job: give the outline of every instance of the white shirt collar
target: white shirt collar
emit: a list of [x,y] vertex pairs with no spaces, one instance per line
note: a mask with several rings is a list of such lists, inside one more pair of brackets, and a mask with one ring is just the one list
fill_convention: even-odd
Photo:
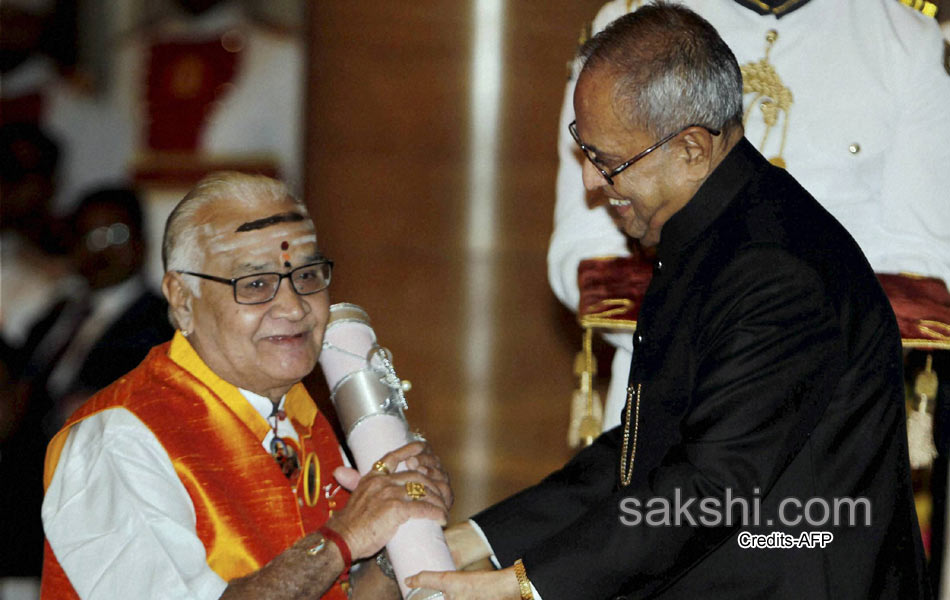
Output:
[[[273,412],[273,402],[268,398],[250,391],[242,388],[238,388],[239,391],[245,398],[265,420],[269,419]],[[280,400],[278,404],[278,410],[283,408],[286,398],[285,394]]]

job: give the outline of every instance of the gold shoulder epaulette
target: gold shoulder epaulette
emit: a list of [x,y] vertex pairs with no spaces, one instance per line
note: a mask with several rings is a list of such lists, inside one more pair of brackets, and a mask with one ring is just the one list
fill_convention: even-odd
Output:
[[937,13],[938,8],[935,3],[925,0],[900,0],[901,3],[914,9],[929,17],[935,18]]

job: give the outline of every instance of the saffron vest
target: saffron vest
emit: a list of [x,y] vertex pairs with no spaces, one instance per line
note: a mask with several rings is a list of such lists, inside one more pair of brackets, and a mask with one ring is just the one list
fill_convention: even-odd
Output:
[[[290,388],[283,407],[299,436],[301,469],[294,481],[288,480],[272,456],[261,445],[271,427],[234,386],[221,379],[206,366],[179,332],[171,342],[155,347],[138,367],[92,397],[72,416],[48,446],[43,485],[49,487],[70,428],[89,416],[113,408],[126,408],[151,430],[168,454],[178,476],[192,500],[196,515],[196,533],[206,549],[208,566],[227,581],[258,570],[308,532],[318,529],[348,498],[348,493],[334,482],[331,472],[342,463],[338,442],[330,426],[300,382]],[[47,541],[45,549],[41,596],[45,599],[78,598]],[[343,600],[346,596],[338,581],[322,598]]]

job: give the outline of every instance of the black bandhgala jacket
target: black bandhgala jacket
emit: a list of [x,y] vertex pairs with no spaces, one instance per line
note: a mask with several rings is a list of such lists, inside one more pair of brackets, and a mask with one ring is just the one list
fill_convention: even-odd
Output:
[[[503,566],[521,557],[543,600],[624,598],[823,599],[917,598],[930,597],[909,474],[899,330],[893,312],[866,259],[848,233],[786,171],[769,165],[745,138],[736,145],[689,202],[663,228],[653,277],[640,310],[629,383],[640,390],[639,417],[631,405],[628,459],[637,433],[631,483],[621,486],[619,468],[625,423],[606,433],[547,479],[475,516]],[[745,549],[738,543],[741,535],[787,535],[815,547]],[[834,538],[823,546],[802,532],[830,532]],[[630,509],[639,503],[639,525]]]

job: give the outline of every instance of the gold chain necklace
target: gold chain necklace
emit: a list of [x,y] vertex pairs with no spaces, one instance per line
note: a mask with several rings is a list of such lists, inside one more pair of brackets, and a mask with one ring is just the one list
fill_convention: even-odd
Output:
[[[626,409],[624,432],[620,462],[620,478],[622,486],[627,486],[631,482],[637,447],[641,390],[642,384],[637,384],[636,388],[629,386],[627,390]],[[627,458],[630,441],[631,412],[634,408],[634,393],[635,395],[635,412],[633,420],[634,424],[633,429],[633,445],[628,466]]]

